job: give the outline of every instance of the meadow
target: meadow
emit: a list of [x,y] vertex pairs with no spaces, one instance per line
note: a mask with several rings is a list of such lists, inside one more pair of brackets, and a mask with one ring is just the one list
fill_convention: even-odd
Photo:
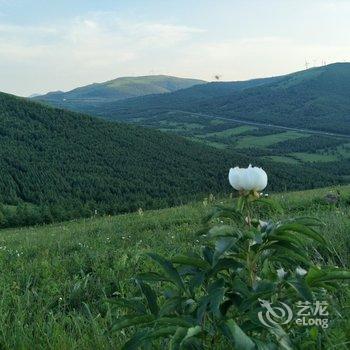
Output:
[[218,149],[227,149],[244,153],[248,152],[252,155],[257,154],[263,158],[283,163],[294,164],[298,164],[306,167],[318,163],[325,163],[337,165],[344,161],[349,162],[350,158],[350,151],[348,138],[325,135],[319,135],[306,132],[288,131],[266,126],[267,127],[247,125],[220,119],[207,120],[206,118],[200,120],[199,115],[189,113],[190,120],[195,120],[197,123],[191,123],[173,113],[159,116],[150,120],[144,119],[138,120],[133,122],[151,127],[159,128],[163,131],[171,133],[176,133],[188,138],[188,139],[214,147]]
[[[139,212],[116,216],[95,217],[50,225],[4,230],[0,231],[0,290],[1,294],[0,311],[0,344],[3,349],[23,348],[42,349],[119,349],[129,336],[129,331],[113,331],[113,326],[122,313],[115,302],[118,298],[132,295],[136,290],[132,277],[137,273],[149,270],[155,266],[144,254],[151,251],[165,256],[200,249],[203,241],[195,234],[202,226],[201,220],[214,204],[232,201],[228,198],[214,199],[207,198],[191,204],[162,210]],[[325,223],[320,232],[329,239],[331,249],[334,253],[334,260],[324,263],[350,268],[350,186],[271,195],[284,209],[283,217],[308,216],[317,217]],[[350,336],[350,291],[344,290],[337,293],[337,310],[341,310],[341,314],[332,315],[330,327],[326,332],[326,343],[321,345],[325,349],[348,349]],[[337,190],[341,195],[337,204],[329,204],[324,197],[327,193],[337,194]]]

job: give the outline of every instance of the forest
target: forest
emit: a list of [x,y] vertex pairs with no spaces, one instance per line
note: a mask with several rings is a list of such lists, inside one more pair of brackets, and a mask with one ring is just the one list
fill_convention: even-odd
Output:
[[87,116],[50,107],[6,94],[0,94],[0,167],[2,175],[0,181],[0,217],[2,226],[16,226],[70,219],[77,217],[119,213],[177,205],[206,197],[209,193],[218,194],[229,193],[230,189],[227,183],[227,173],[229,168],[236,165],[246,166],[250,162],[264,166],[270,173],[269,191],[320,187],[343,182],[341,175],[335,175],[332,168],[320,170],[313,166],[306,170],[299,166],[279,163],[246,154],[242,151],[221,150],[177,136],[155,130],[124,124],[108,122]]
[[330,132],[350,135],[350,124],[349,120],[350,108],[348,93],[350,86],[350,63],[337,63],[273,78],[251,80],[244,82],[217,82],[195,86],[168,94],[158,95],[150,95],[102,104],[98,106],[86,102],[78,106],[71,104],[65,107],[69,109],[79,110],[114,120],[152,119],[171,112],[178,112],[178,117],[182,116],[187,117],[189,122],[192,118],[191,113],[266,123],[285,126]]

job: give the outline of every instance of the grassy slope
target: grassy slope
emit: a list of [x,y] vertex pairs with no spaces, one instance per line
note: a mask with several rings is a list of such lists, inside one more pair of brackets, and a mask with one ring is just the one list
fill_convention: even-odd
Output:
[[257,148],[269,146],[279,142],[287,140],[297,138],[306,137],[309,135],[291,131],[288,131],[277,134],[275,134],[263,136],[248,136],[237,142],[237,148],[241,148],[252,147],[252,145]]
[[[0,167],[2,175],[0,181],[0,201],[12,204],[19,200],[35,203],[76,199],[84,202],[92,200],[107,204],[115,202],[124,203],[126,207],[133,203],[135,209],[157,199],[186,199],[180,194],[185,194],[190,200],[189,194],[203,187],[205,193],[217,183],[219,177],[226,182],[226,171],[220,175],[213,173],[213,164],[217,164],[217,168],[228,169],[230,163],[237,164],[242,157],[232,157],[229,153],[223,154],[211,149],[172,135],[167,135],[154,130],[138,128],[131,126],[106,122],[101,120],[47,107],[5,94],[0,94],[0,115],[1,119],[0,138]],[[195,178],[203,173],[208,175],[201,181]],[[218,165],[226,159],[226,167]],[[208,172],[202,168],[208,167]],[[205,183],[209,184],[206,190]]]
[[[142,215],[131,214],[69,222],[49,226],[4,230],[0,234],[0,289],[1,293],[0,314],[0,344],[5,348],[65,349],[69,348],[90,349],[118,349],[125,338],[125,334],[109,332],[110,325],[120,315],[106,300],[111,300],[117,295],[124,295],[132,292],[133,284],[129,279],[137,272],[149,269],[150,263],[143,254],[151,250],[166,255],[199,248],[201,243],[194,234],[200,226],[200,220],[208,209],[201,202],[181,207],[146,212]],[[330,240],[340,259],[338,265],[350,266],[349,246],[350,240],[348,235],[350,224],[350,186],[340,188],[343,202],[337,208],[322,204],[323,195],[330,190],[325,189],[276,195],[277,200],[281,203],[288,215],[299,216],[311,215],[321,218],[326,224],[322,231]],[[343,342],[343,334],[338,330],[331,330],[329,342]]]
[[35,100],[45,101],[57,107],[71,107],[76,104],[85,103],[95,105],[95,103],[114,101],[129,98],[153,94],[159,94],[171,92],[181,89],[188,88],[192,86],[205,83],[205,81],[194,79],[190,79],[180,78],[162,75],[155,75],[151,76],[129,77],[123,77],[101,83],[96,83],[74,89],[67,92],[52,92],[42,96],[34,96]]
[[163,113],[171,111],[183,111],[183,116],[189,112],[198,113],[236,119],[240,119],[307,129],[313,129],[344,134],[349,134],[350,130],[349,112],[350,108],[348,92],[350,85],[350,63],[337,63],[266,80],[264,84],[245,84],[249,82],[241,82],[241,89],[237,82],[204,84],[166,94],[154,96],[150,95],[101,105],[97,108],[89,108],[84,110],[103,117],[119,120],[123,119],[131,121],[135,118],[159,118]]
[[49,107],[9,95],[0,93],[0,203],[17,204],[22,201],[36,204],[49,203],[73,203],[82,206],[88,203],[91,208],[110,213],[132,211],[140,207],[151,209],[182,204],[211,191],[215,193],[226,193],[228,189],[227,180],[227,170],[234,165],[246,166],[250,162],[264,167],[270,174],[270,185],[273,190],[288,188],[298,189],[325,186],[340,180],[327,171],[318,172],[310,168],[303,171],[303,177],[294,178],[302,168],[281,165],[239,152],[231,152],[219,150],[186,140],[176,135],[171,135],[154,130],[118,123],[107,122],[99,119]]

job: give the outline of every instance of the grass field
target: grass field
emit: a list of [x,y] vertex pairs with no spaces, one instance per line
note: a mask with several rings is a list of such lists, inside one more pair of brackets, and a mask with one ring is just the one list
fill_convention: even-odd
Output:
[[190,140],[208,145],[218,149],[226,149],[227,146],[224,143],[212,141],[202,138],[192,137],[186,137]]
[[288,131],[286,132],[263,136],[249,136],[245,137],[237,142],[236,147],[238,148],[257,147],[255,148],[263,147],[267,147],[273,144],[283,141],[291,139],[299,138],[308,136],[308,134],[304,134],[293,131]]
[[[130,279],[137,272],[148,270],[152,264],[143,254],[152,251],[165,255],[172,255],[177,253],[200,248],[202,242],[194,234],[201,226],[201,218],[211,206],[203,203],[195,203],[187,206],[175,208],[109,217],[95,218],[46,226],[4,230],[0,231],[0,269],[1,273],[0,286],[1,295],[0,310],[0,345],[4,349],[120,349],[128,334],[121,332],[112,332],[111,327],[120,314],[112,302],[116,297],[128,295],[134,291],[134,284]],[[335,206],[324,203],[323,197],[330,189],[319,190],[275,195],[285,210],[284,216],[316,216],[326,223],[321,232],[330,239],[330,248],[334,250],[338,265],[350,267],[350,186],[339,188],[341,195],[341,203]],[[350,331],[350,320],[334,319],[328,335],[329,343],[340,349],[346,349],[345,341]],[[350,306],[347,298],[344,302],[344,316],[350,314],[345,308]]]
[[291,155],[305,162],[330,162],[339,160],[339,157],[335,154],[326,154],[312,153],[308,153],[301,152],[297,153],[294,153]]
[[218,132],[208,133],[204,135],[200,135],[201,137],[205,137],[216,136],[225,138],[233,136],[238,135],[247,131],[255,130],[258,128],[246,125],[242,125],[244,126],[239,126],[231,129],[227,129],[223,131]]
[[[238,149],[239,152],[247,148],[258,150],[260,155],[278,162],[303,165],[310,163],[339,162],[350,159],[350,145],[345,139],[343,144],[337,145],[337,144],[328,146],[321,142],[317,147],[311,147],[311,149],[303,149],[299,151],[291,150],[283,146],[283,141],[291,141],[295,140],[303,146],[303,140],[313,136],[313,135],[306,132],[284,131],[266,127],[260,127],[249,125],[245,125],[218,119],[204,119],[197,115],[190,115],[196,122],[189,123],[184,119],[176,121],[178,114],[174,112],[166,114],[167,119],[161,120],[157,120],[153,126],[165,132],[177,133],[193,141],[200,142],[218,149]],[[333,137],[318,135],[325,140]],[[280,143],[282,144],[282,148],[278,145]]]
[[298,160],[288,156],[269,156],[268,159],[271,159],[277,162],[280,162],[292,164],[298,164],[299,162]]

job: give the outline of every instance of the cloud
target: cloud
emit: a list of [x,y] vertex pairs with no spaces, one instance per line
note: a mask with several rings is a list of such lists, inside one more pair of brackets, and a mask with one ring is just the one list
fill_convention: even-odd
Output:
[[81,84],[109,79],[118,75],[133,74],[145,74],[154,67],[147,67],[142,63],[161,56],[161,51],[174,50],[202,33],[201,29],[189,27],[149,22],[134,22],[122,20],[112,13],[94,13],[56,24],[34,26],[0,25],[0,74],[9,67],[13,70],[22,71],[27,80],[33,79],[33,88],[29,91],[22,86],[17,91],[9,90],[22,94],[28,94],[34,91],[42,91],[56,89],[69,89]]
[[324,60],[327,64],[339,61],[348,61],[350,57],[346,57],[346,53],[350,53],[350,45],[324,45],[315,43],[311,44],[283,37],[262,37],[257,37],[211,42],[198,43],[194,45],[187,55],[183,56],[182,61],[177,61],[176,66],[179,70],[174,72],[174,74],[196,75],[208,80],[212,80],[215,74],[219,74],[223,80],[229,81],[238,80],[243,80],[260,77],[272,76],[286,74],[291,72],[305,69],[305,60],[309,61],[309,66],[321,66]]
[[67,90],[90,83],[108,80],[119,76],[157,74],[166,74],[212,80],[215,74],[220,74],[223,80],[241,80],[258,77],[282,74],[303,69],[306,58],[311,64],[319,65],[324,59],[327,63],[346,60],[346,53],[350,53],[350,45],[342,40],[334,41],[327,40],[323,41],[309,40],[295,36],[267,36],[263,34],[244,38],[239,37],[217,36],[200,28],[159,22],[135,21],[122,19],[114,13],[100,12],[85,15],[59,22],[34,26],[24,26],[0,24],[0,62],[1,90],[22,95],[28,95],[35,92],[41,93],[53,90]]

